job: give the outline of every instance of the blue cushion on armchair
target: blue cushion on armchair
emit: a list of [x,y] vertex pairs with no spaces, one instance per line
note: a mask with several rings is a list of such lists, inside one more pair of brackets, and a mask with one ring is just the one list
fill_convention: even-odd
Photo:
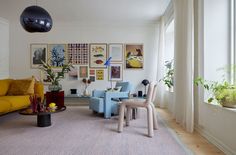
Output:
[[121,87],[121,92],[129,92],[131,87],[131,84],[128,82],[117,82],[116,84],[116,88],[117,87],[121,86],[122,88]]

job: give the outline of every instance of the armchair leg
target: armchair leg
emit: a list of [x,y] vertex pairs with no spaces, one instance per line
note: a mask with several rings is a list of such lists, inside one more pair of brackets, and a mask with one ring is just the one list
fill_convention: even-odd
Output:
[[157,130],[158,128],[157,117],[156,110],[154,104],[151,104],[152,108],[153,116],[153,122],[154,130]]
[[148,117],[147,115],[148,129],[148,135],[149,137],[153,137],[154,133],[153,132],[153,118],[152,109],[151,105],[148,105],[147,108],[147,113]]
[[130,106],[127,106],[127,110],[126,119],[126,126],[129,126],[130,122],[129,124],[131,117],[130,118],[131,115],[131,110],[132,110]]
[[118,132],[122,132],[123,131],[124,117],[125,108],[125,104],[121,104],[119,111],[119,117],[118,128]]

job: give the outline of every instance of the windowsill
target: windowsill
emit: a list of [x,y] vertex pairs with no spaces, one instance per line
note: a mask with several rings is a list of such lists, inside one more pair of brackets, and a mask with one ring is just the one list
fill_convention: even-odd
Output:
[[236,114],[236,108],[230,108],[224,107],[216,103],[211,103],[203,102],[206,104],[210,106],[213,106],[215,108],[224,110],[229,111],[230,111]]

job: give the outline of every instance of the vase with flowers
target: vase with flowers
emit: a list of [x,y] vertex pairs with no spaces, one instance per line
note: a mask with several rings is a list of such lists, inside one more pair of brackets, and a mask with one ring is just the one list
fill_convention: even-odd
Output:
[[89,91],[87,89],[89,85],[91,82],[91,80],[89,79],[85,79],[85,77],[82,81],[85,85],[85,89],[83,93],[84,96],[90,96]]
[[49,63],[42,61],[43,66],[40,66],[40,69],[45,72],[46,72],[47,76],[50,80],[51,84],[48,87],[49,91],[60,91],[62,88],[61,83],[60,85],[59,81],[64,78],[64,74],[71,70],[71,68],[73,68],[72,64],[70,62],[67,64],[65,64],[62,66],[60,71],[56,70],[58,71],[53,70],[52,66]]

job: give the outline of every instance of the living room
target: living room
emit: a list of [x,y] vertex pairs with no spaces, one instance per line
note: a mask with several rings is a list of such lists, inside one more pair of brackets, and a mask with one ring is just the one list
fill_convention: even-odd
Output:
[[[28,1],[1,0],[0,5],[0,110],[0,134],[2,141],[0,145],[0,154],[236,154],[236,138],[234,132],[236,127],[235,118],[235,102],[223,104],[214,91],[220,87],[213,89],[214,96],[207,94],[212,87],[222,85],[213,85],[207,81],[227,82],[224,88],[229,85],[230,89],[234,88],[235,71],[229,71],[222,77],[222,68],[234,64],[235,48],[234,22],[236,9],[234,0],[225,1],[219,0],[151,0],[125,1],[103,0],[94,2],[90,0],[72,0],[68,1],[56,0],[46,1],[42,0]],[[45,32],[36,31],[32,33],[26,28],[32,28],[32,23],[22,23],[28,18],[36,18],[33,11],[23,14],[26,8],[35,5],[44,8],[48,13],[47,20],[51,18],[51,29]],[[65,71],[59,79],[60,90],[56,91],[49,88],[53,83],[46,68],[41,61],[35,62],[36,49],[44,48],[44,54],[43,59],[57,76],[65,65],[71,64],[70,71]],[[23,90],[24,85],[31,85],[34,80],[33,93],[41,97],[39,102],[44,104],[42,110],[33,104],[39,100],[29,96],[19,99],[11,91],[14,83],[18,83]],[[52,58],[53,48],[63,48],[63,66],[53,65]],[[3,106],[9,96],[13,106],[4,111]],[[155,100],[149,103],[149,96],[154,96]],[[40,13],[38,19],[42,20],[45,16]],[[123,104],[128,109],[124,116]],[[104,93],[98,97],[100,90]],[[124,118],[126,125],[123,130]],[[158,83],[152,89],[154,82]],[[220,91],[219,95],[226,94]],[[129,107],[133,108],[129,113]],[[104,59],[99,59],[104,55]]]

